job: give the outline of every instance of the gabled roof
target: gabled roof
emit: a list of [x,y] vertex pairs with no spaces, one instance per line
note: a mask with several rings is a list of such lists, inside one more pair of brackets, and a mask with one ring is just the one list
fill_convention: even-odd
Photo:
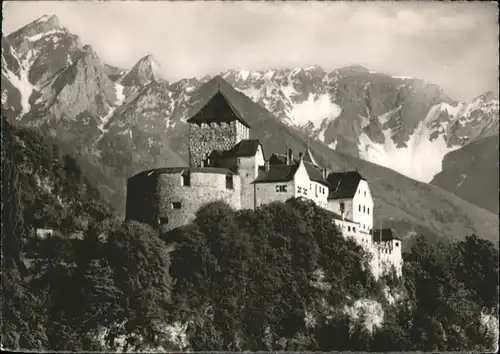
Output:
[[395,233],[395,231],[389,228],[384,228],[382,229],[374,229],[372,233],[372,238],[373,242],[382,242],[394,240],[400,240],[401,242],[401,238]]
[[306,162],[308,162],[317,167],[319,167],[319,165],[315,159],[314,158],[309,148],[310,147],[306,147],[306,149],[303,156],[303,160]]
[[327,180],[323,177],[323,173],[315,166],[309,162],[303,161],[307,172],[309,176],[309,179],[315,182],[320,183],[330,188],[332,188],[331,187]]
[[261,166],[260,165],[258,175],[256,179],[253,183],[258,183],[281,182],[287,182],[292,180],[299,166],[298,164],[286,165],[270,165],[268,171],[265,170],[265,167]]
[[[286,164],[286,156],[284,164],[276,164],[282,157],[278,154],[273,154],[276,163],[269,165],[269,171],[266,172],[263,166],[259,167],[259,173],[257,178],[253,183],[282,182],[293,180],[295,174],[300,164],[300,160],[295,160],[289,165]],[[330,188],[330,186],[327,180],[323,178],[322,172],[317,168],[311,164],[303,161],[305,168],[310,180],[324,185]]]
[[226,151],[223,151],[221,157],[244,157],[255,156],[261,143],[258,139],[245,139],[242,140],[232,148]]
[[348,172],[332,173],[326,178],[331,187],[330,188],[328,199],[353,198],[355,194],[358,186],[361,180],[366,180],[356,171],[350,171]]
[[344,221],[351,223],[353,223],[359,225],[360,223],[344,217],[344,219],[341,215],[331,211],[325,209],[326,212],[332,216],[332,218],[337,220]]
[[237,120],[250,129],[250,127],[247,122],[243,119],[241,114],[234,107],[226,96],[219,90],[218,90],[206,104],[193,116],[186,121],[189,123],[205,123],[218,122],[216,123],[227,122]]

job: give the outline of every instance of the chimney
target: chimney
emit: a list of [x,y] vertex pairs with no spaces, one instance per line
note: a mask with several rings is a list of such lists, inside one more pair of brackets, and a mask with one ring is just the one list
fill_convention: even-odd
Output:
[[293,161],[293,156],[292,149],[288,149],[287,164],[287,165],[292,163]]
[[270,164],[268,159],[266,162],[265,160],[265,170],[267,173],[270,169]]

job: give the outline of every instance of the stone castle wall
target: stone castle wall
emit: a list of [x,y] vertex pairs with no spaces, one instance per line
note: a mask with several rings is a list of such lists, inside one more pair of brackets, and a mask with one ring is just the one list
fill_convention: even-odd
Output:
[[190,186],[183,186],[181,174],[162,174],[158,176],[157,188],[158,208],[158,219],[169,221],[162,225],[162,230],[167,231],[185,225],[193,220],[197,211],[204,205],[208,203],[220,200],[224,201],[236,209],[240,209],[241,205],[240,194],[240,179],[238,175],[233,175],[233,189],[226,188],[226,175],[219,173],[190,173]]
[[198,209],[208,203],[222,200],[235,209],[241,209],[241,201],[240,197],[241,189],[240,179],[238,175],[229,175],[232,180],[232,188],[227,188],[226,173],[190,172],[190,185],[183,185],[183,178],[181,172],[168,172],[164,173],[152,174],[151,176],[143,175],[132,177],[128,182],[128,188],[126,218],[150,224],[155,227],[161,225],[161,230],[166,231],[185,225],[193,220]]
[[190,124],[189,129],[189,148],[190,166],[201,166],[201,164],[213,150],[229,150],[237,144],[244,136],[239,122],[234,121],[229,123],[224,122],[220,123],[212,123],[208,124],[204,123],[200,125],[196,124]]

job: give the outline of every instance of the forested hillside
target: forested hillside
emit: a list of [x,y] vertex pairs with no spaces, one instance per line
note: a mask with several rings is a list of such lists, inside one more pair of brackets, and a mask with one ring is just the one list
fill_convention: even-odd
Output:
[[[91,186],[76,160],[71,156],[65,154],[57,144],[49,141],[30,129],[20,129],[11,125],[3,119],[1,132],[2,176],[2,209],[17,208],[16,212],[22,211],[22,218],[28,233],[32,233],[35,228],[56,228],[65,231],[77,231],[85,227],[89,220],[106,218],[112,214],[109,206],[101,197],[98,191]],[[15,205],[14,201],[17,197],[19,205]]]
[[498,334],[498,252],[490,242],[471,236],[460,242],[433,245],[420,236],[405,258],[403,280],[398,280],[390,274],[376,282],[367,268],[367,256],[357,244],[342,237],[323,210],[306,201],[293,199],[285,203],[272,203],[255,210],[235,211],[225,204],[217,202],[203,207],[191,225],[163,234],[144,225],[109,218],[94,224],[84,231],[83,240],[72,241],[59,235],[38,244],[36,255],[26,273],[20,275],[14,259],[20,254],[13,248],[4,255],[3,294],[6,300],[2,336],[3,346],[7,348],[84,351],[173,351],[183,350],[212,351],[268,350],[355,351],[453,351],[458,350],[493,351]]
[[275,203],[263,206],[256,211],[235,211],[222,204],[215,203],[200,210],[193,224],[164,236],[167,240],[177,242],[177,251],[173,254],[171,274],[175,282],[172,294],[174,305],[173,319],[183,322],[191,321],[193,329],[187,339],[192,350],[370,351],[423,351],[491,350],[499,329],[482,325],[491,313],[498,318],[498,252],[490,242],[471,236],[457,243],[432,245],[424,237],[418,237],[410,253],[404,254],[405,263],[403,279],[399,280],[390,274],[376,282],[366,267],[367,254],[356,243],[344,239],[331,223],[325,211],[309,202],[291,199],[285,203]]

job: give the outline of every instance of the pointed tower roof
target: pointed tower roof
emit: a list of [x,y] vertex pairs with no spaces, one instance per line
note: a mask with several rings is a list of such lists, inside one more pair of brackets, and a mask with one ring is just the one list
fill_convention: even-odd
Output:
[[186,121],[189,123],[205,123],[218,122],[216,123],[227,122],[237,120],[250,129],[250,127],[226,96],[220,89],[220,85],[219,84],[216,92],[200,110],[193,116]]
[[309,143],[306,144],[306,149],[303,155],[303,160],[317,167],[319,167],[319,165],[313,156],[309,148]]

